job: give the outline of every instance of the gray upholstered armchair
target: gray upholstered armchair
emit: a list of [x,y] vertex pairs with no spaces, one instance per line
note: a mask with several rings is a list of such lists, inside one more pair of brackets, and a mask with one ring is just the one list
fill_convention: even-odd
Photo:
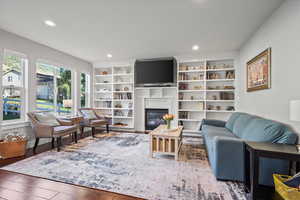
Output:
[[109,132],[109,125],[108,118],[105,117],[98,114],[97,113],[94,108],[81,108],[80,107],[79,112],[83,117],[84,119],[81,124],[81,134],[85,133],[84,132],[84,127],[88,127],[92,128],[92,134],[93,138],[95,136],[95,132],[97,127],[101,127],[105,125],[107,133]]
[[72,124],[70,121],[57,119],[51,112],[45,111],[33,111],[35,112],[30,112],[27,114],[31,121],[31,125],[36,138],[35,144],[33,150],[35,154],[36,150],[36,149],[38,145],[40,137],[41,138],[52,138],[52,148],[54,148],[54,143],[56,138],[57,144],[57,150],[60,151],[60,147],[62,144],[62,136],[68,135],[72,135],[72,139],[74,135],[75,141],[77,144],[77,126]]

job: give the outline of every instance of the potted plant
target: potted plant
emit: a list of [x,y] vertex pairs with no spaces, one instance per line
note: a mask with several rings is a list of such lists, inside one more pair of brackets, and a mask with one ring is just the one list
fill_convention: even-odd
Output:
[[174,115],[172,114],[165,114],[163,117],[163,118],[165,121],[167,125],[167,129],[170,129],[171,127],[171,122],[174,118]]

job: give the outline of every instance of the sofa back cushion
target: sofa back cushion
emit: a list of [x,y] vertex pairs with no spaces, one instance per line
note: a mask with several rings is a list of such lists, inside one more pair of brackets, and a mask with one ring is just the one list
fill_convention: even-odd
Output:
[[240,113],[240,114],[234,122],[233,128],[232,132],[238,137],[242,137],[244,130],[249,124],[251,121],[252,120],[256,118],[257,117],[244,113]]
[[236,120],[241,114],[242,114],[244,113],[237,112],[235,113],[233,113],[228,120],[225,125],[226,128],[232,132],[233,132],[233,127]]
[[246,127],[245,127],[241,136],[241,138],[248,141],[263,142],[269,142],[276,143],[276,142],[284,133],[286,129],[286,127],[282,124],[269,120],[261,118],[256,118],[256,117],[250,121]]
[[56,117],[53,113],[49,112],[43,112],[39,113],[35,113],[35,116],[38,121],[42,123],[46,124],[50,126],[58,126],[60,125],[58,121],[57,122]]

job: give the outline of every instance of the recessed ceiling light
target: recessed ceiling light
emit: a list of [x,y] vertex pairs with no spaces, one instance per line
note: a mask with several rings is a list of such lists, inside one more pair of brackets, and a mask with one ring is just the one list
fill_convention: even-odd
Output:
[[199,48],[199,46],[197,45],[195,45],[191,48],[195,51],[197,51]]
[[56,25],[56,23],[50,20],[46,20],[44,21],[45,25],[52,27],[55,27]]
[[107,54],[108,59],[109,58],[112,58],[112,54]]

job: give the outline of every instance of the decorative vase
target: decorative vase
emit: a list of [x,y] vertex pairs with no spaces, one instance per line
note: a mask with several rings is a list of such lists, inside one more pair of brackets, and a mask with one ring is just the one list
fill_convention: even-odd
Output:
[[171,120],[166,120],[167,124],[167,129],[170,129],[171,127]]

